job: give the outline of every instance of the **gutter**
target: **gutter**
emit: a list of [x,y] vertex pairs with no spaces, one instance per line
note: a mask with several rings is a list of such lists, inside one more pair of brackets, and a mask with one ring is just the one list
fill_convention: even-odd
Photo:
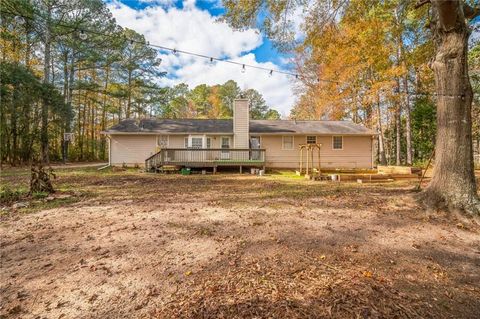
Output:
[[[357,136],[375,136],[379,134],[372,132],[358,133],[326,133],[304,132],[300,133],[296,132],[261,132],[249,131],[249,135],[262,136],[281,136],[290,135],[299,136],[312,135],[319,136]],[[128,132],[110,131],[105,131],[100,134],[110,135],[108,136],[115,135],[174,135],[205,135],[203,134],[210,135],[220,136],[231,135],[235,134],[232,132],[177,132],[173,133],[169,132]]]

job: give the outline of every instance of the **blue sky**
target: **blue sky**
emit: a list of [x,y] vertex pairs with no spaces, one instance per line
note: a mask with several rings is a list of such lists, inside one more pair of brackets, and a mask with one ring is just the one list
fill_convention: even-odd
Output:
[[[283,54],[276,49],[271,41],[266,37],[262,35],[263,42],[261,46],[250,51],[255,54],[258,62],[273,62],[280,65],[284,67],[288,67],[288,64],[284,63],[287,56]],[[217,2],[213,1],[208,1],[202,0],[200,1],[196,1],[196,5],[199,9],[208,11],[212,16],[219,17],[226,11],[222,6],[220,1]],[[140,9],[144,9],[150,6],[155,6],[159,3],[155,1],[150,1],[122,0],[118,0],[132,8]],[[173,4],[176,8],[183,9],[183,1],[174,1]]]
[[[145,35],[146,39],[152,43],[216,57],[223,57],[243,63],[279,70],[286,70],[292,67],[288,62],[288,57],[276,50],[271,41],[260,33],[258,29],[250,29],[242,32],[233,30],[225,23],[216,21],[224,11],[219,0],[110,0],[106,3],[119,24],[132,29]],[[279,74],[269,77],[267,71],[249,69],[244,73],[240,72],[239,67],[230,65],[224,63],[210,64],[208,60],[194,59],[188,56],[176,55],[166,52],[158,52],[162,60],[162,65],[168,73],[167,79],[162,79],[162,84],[170,86],[183,82],[192,87],[204,83],[211,85],[223,83],[230,79],[237,81],[242,89],[252,88],[257,90],[263,95],[269,106],[279,111],[284,117],[288,115],[294,103],[295,98],[293,94],[293,81],[291,77]]]

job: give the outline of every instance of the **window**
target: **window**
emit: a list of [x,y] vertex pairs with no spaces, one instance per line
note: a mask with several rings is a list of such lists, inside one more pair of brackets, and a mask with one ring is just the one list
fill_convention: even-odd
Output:
[[221,142],[221,148],[230,148],[230,138],[228,137],[222,137]]
[[185,137],[184,140],[184,147],[187,148],[188,148],[188,137]]
[[294,148],[294,137],[292,136],[283,136],[282,141],[282,149],[285,150],[293,150]]
[[306,139],[306,143],[309,144],[315,144],[317,143],[317,139],[316,136],[307,136]]
[[169,136],[167,135],[159,135],[157,138],[157,145],[161,148],[167,148],[169,143]]
[[332,148],[335,150],[342,150],[343,148],[343,137],[341,136],[333,136],[332,139]]
[[209,148],[207,149],[211,148],[211,139],[212,138],[208,137],[206,139],[206,148]]
[[201,137],[192,137],[191,140],[191,147],[195,149],[201,149],[203,146],[203,138]]
[[254,136],[250,137],[250,148],[255,149],[259,149],[261,146],[261,140],[259,136]]

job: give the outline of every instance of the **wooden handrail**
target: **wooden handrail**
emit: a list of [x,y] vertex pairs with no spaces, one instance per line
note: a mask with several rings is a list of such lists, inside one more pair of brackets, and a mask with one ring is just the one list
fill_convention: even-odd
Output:
[[146,161],[150,160],[150,159],[159,154],[163,151],[187,151],[185,150],[192,151],[263,151],[267,150],[262,148],[258,149],[251,149],[227,148],[164,148],[147,158]]
[[240,149],[232,148],[164,148],[162,149],[145,160],[145,166],[147,170],[166,164],[174,165],[174,163],[178,163],[181,165],[196,165],[200,164],[211,165],[227,165],[231,164],[236,165],[259,165],[264,164],[266,159],[265,157],[266,149],[258,149],[244,148]]

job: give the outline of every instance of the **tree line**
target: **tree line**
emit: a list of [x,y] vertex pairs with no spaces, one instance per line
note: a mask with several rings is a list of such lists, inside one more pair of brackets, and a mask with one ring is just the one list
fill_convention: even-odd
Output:
[[[33,157],[46,162],[59,160],[67,153],[70,160],[89,160],[106,159],[107,142],[101,132],[122,119],[134,117],[156,116],[176,118],[227,118],[232,116],[232,100],[240,94],[251,100],[251,116],[255,119],[279,118],[279,113],[268,107],[260,93],[253,89],[241,90],[235,81],[228,81],[222,85],[199,85],[190,89],[185,83],[170,87],[161,87],[158,80],[166,75],[156,50],[146,43],[144,36],[117,24],[102,0],[1,0],[0,43],[1,52],[0,73],[1,114],[0,119],[0,163],[16,164],[29,162]],[[74,142],[66,149],[63,133],[74,133]]]

